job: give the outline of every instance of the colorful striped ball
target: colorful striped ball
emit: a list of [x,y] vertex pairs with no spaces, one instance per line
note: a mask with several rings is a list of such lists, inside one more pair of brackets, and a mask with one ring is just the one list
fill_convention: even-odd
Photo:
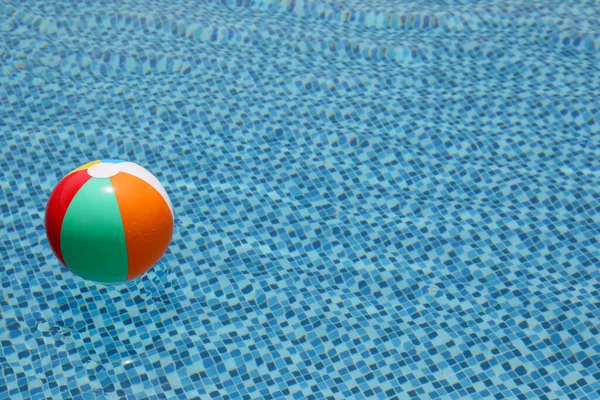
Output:
[[59,260],[73,273],[85,279],[100,283],[117,283],[134,279],[144,274],[163,256],[171,241],[174,225],[173,209],[167,193],[156,177],[143,167],[134,163],[117,160],[98,160],[86,164],[72,171],[61,179],[50,195],[46,209],[45,220],[46,233],[52,249]]

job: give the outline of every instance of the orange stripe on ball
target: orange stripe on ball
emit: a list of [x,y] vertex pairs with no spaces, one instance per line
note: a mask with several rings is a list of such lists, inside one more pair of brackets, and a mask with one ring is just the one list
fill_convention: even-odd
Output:
[[128,256],[128,280],[133,279],[141,275],[157,263],[169,246],[173,231],[173,219],[168,204],[158,191],[149,184],[142,180],[126,173],[121,172],[110,178],[114,188],[124,227]]

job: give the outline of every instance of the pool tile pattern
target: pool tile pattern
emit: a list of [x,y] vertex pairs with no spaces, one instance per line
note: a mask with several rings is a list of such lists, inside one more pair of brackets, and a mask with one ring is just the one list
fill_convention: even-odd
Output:
[[[600,396],[600,23],[600,10],[594,1],[476,1],[438,2],[273,0],[36,2],[7,0],[0,4],[0,233],[0,399],[596,399]],[[127,285],[101,286],[81,280],[59,265],[45,238],[43,218],[48,193],[67,171],[98,157],[131,160],[148,168],[162,181],[172,199],[177,221],[172,245],[163,259],[144,277]]]

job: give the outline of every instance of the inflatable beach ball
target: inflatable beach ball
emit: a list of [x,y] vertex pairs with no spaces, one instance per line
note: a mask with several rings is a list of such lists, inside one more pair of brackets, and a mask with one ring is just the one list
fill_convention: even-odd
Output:
[[174,225],[173,209],[167,193],[156,177],[143,167],[134,163],[117,160],[102,160],[88,163],[74,170],[61,179],[50,195],[45,214],[45,228],[52,250],[61,262],[71,271],[82,278],[101,283],[116,283],[135,279],[150,269],[163,256],[171,241]]

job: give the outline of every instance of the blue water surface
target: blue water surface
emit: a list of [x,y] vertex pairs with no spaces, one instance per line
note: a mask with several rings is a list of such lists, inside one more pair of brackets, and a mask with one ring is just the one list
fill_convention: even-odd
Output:
[[[596,399],[600,397],[600,7],[596,1],[387,0],[53,1],[4,0],[0,5],[0,236],[0,399]],[[83,281],[62,267],[50,248],[44,232],[44,209],[51,190],[64,173],[95,159],[132,160],[156,174],[171,196],[177,220],[173,242],[161,262],[141,279],[127,285],[103,286]]]

